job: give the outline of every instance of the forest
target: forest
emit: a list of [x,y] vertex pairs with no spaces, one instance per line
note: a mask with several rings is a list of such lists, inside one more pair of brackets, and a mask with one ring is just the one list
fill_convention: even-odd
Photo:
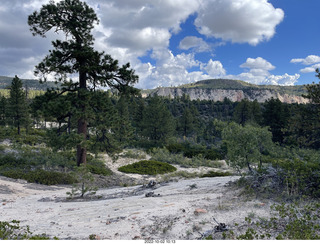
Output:
[[[246,170],[250,172],[260,170],[272,164],[285,168],[288,163],[293,167],[297,164],[305,165],[305,170],[318,166],[320,140],[319,131],[319,108],[317,103],[301,104],[287,104],[272,98],[264,103],[252,102],[245,100],[238,102],[232,102],[226,98],[223,102],[215,102],[203,100],[192,101],[186,96],[172,99],[156,96],[150,96],[144,99],[140,94],[130,95],[109,91],[95,90],[90,93],[89,105],[86,111],[88,118],[86,144],[87,151],[98,158],[98,153],[107,153],[111,155],[115,155],[124,149],[137,148],[153,153],[160,152],[167,154],[167,158],[160,157],[158,161],[165,161],[171,163],[169,154],[180,154],[188,158],[198,157],[204,160],[220,160],[224,159],[242,175]],[[21,147],[26,144],[32,147],[44,143],[47,153],[56,152],[67,155],[72,158],[64,159],[69,163],[61,162],[60,168],[46,162],[46,170],[65,171],[65,167],[71,169],[77,166],[72,152],[81,141],[77,129],[78,123],[77,98],[75,93],[70,92],[62,95],[56,90],[50,90],[34,98],[27,98],[20,79],[16,76],[12,82],[9,97],[1,96],[0,107],[1,140],[9,139]],[[8,169],[6,162],[8,155],[2,157],[1,174],[10,176],[13,171]],[[319,192],[315,192],[312,188],[312,195],[318,196]],[[31,170],[43,166],[35,165]],[[302,188],[298,191],[305,192],[306,188]],[[319,180],[312,184],[320,184]]]

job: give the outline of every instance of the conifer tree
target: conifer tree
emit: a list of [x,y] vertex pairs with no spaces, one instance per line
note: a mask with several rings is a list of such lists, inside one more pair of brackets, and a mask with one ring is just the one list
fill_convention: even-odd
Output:
[[21,129],[21,127],[27,123],[27,117],[28,115],[27,110],[27,106],[26,102],[25,93],[22,87],[22,82],[16,75],[12,82],[10,89],[10,93],[8,110],[9,116],[10,124],[17,128],[17,132],[19,136],[20,135]]
[[0,125],[5,126],[6,124],[7,107],[7,100],[4,96],[0,96]]
[[128,98],[125,96],[121,96],[118,102],[116,107],[118,111],[119,117],[119,122],[117,126],[117,137],[120,143],[123,144],[128,142],[133,138],[134,130],[134,129],[131,124],[129,116],[128,103]]
[[143,135],[147,137],[152,141],[161,144],[165,142],[169,137],[173,135],[175,128],[173,117],[161,98],[156,96],[150,98],[149,103],[144,112],[143,117]]
[[[91,117],[89,108],[90,92],[90,85],[94,90],[98,86],[107,86],[115,88],[121,92],[134,90],[129,85],[137,82],[138,78],[130,67],[129,63],[119,67],[118,61],[111,58],[111,56],[95,51],[93,47],[94,43],[94,39],[91,32],[95,24],[99,22],[98,18],[94,10],[85,3],[79,0],[64,0],[57,2],[51,0],[49,4],[43,5],[39,12],[36,11],[28,17],[28,24],[33,35],[39,35],[43,38],[48,31],[53,30],[57,33],[61,33],[65,35],[64,41],[58,40],[52,42],[53,48],[40,64],[36,65],[35,75],[40,76],[42,81],[47,81],[47,74],[53,74],[56,80],[63,83],[62,93],[67,92],[75,92],[77,95],[77,99],[74,105],[77,110],[77,128],[78,134],[82,137],[82,141],[77,145],[77,165],[86,164],[87,143],[89,118]],[[73,82],[67,79],[68,75],[78,73],[78,82]]]

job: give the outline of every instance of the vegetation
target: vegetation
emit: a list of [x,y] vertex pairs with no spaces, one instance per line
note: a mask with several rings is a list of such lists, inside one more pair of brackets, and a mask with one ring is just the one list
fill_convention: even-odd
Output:
[[[36,65],[35,75],[39,76],[46,82],[46,76],[51,73],[55,75],[56,81],[62,82],[62,88],[52,92],[50,98],[53,99],[58,97],[65,92],[74,93],[72,105],[74,109],[73,116],[77,123],[77,132],[78,136],[76,141],[77,147],[77,165],[86,164],[87,160],[87,147],[88,125],[92,114],[89,108],[91,108],[90,103],[91,97],[94,92],[96,86],[107,86],[118,89],[121,92],[130,92],[128,86],[137,82],[138,78],[130,68],[130,63],[119,67],[117,60],[112,59],[110,55],[98,52],[94,50],[94,39],[91,32],[95,24],[99,22],[96,14],[93,9],[84,2],[77,0],[66,0],[56,3],[51,1],[49,4],[43,5],[40,11],[36,11],[28,17],[28,24],[33,35],[38,35],[42,37],[52,29],[65,35],[66,37],[65,41],[57,40],[52,42],[53,48],[40,64]],[[67,75],[78,73],[79,82],[73,82],[67,79]],[[57,103],[62,102],[61,99],[55,99]],[[89,85],[93,86],[94,90],[89,89]]]
[[[271,216],[269,219],[256,216],[249,216],[245,218],[246,224],[242,226],[236,224],[234,229],[223,233],[223,238],[226,239],[249,240],[318,240],[320,237],[319,212],[319,203],[313,202],[308,203],[302,202],[304,203],[276,204],[271,206]],[[240,234],[235,234],[235,231],[240,232]]]
[[[51,239],[45,234],[39,235],[33,235],[29,228],[29,226],[23,227],[20,226],[20,221],[14,220],[10,222],[0,221],[0,240],[47,240]],[[56,236],[54,239],[57,240]]]
[[122,172],[127,173],[143,174],[152,175],[163,174],[173,172],[177,170],[175,167],[167,163],[150,160],[144,160],[138,162],[120,167],[118,170]]

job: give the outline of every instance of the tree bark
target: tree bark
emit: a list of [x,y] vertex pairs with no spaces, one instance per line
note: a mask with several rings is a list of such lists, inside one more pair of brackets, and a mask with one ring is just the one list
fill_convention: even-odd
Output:
[[[78,120],[78,134],[81,134],[83,142],[85,142],[87,138],[87,120],[85,114],[86,111],[85,100],[86,99],[85,94],[87,88],[86,85],[86,73],[80,70],[82,69],[80,68],[79,77],[80,88],[78,92],[78,98],[82,115],[81,116]],[[87,151],[86,146],[83,146],[83,144],[79,144],[78,146],[77,144],[77,165],[79,166],[81,165],[85,165],[87,161]],[[81,67],[81,63],[80,62],[80,67]]]

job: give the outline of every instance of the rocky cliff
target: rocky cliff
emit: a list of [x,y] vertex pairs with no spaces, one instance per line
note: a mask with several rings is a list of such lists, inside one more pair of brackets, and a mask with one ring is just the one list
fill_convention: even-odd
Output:
[[300,86],[290,87],[268,86],[262,86],[252,85],[242,81],[224,80],[218,79],[220,80],[210,80],[202,81],[180,87],[163,87],[157,88],[151,91],[150,95],[155,95],[173,98],[180,97],[185,94],[189,96],[191,100],[205,100],[222,101],[227,98],[234,102],[243,100],[244,99],[251,101],[257,100],[259,102],[264,102],[271,98],[278,98],[281,102],[288,103],[307,103],[309,100],[300,96],[305,92],[304,87]]
[[168,97],[173,98],[180,97],[184,94],[189,96],[191,100],[204,100],[223,101],[225,97],[229,99],[233,102],[240,101],[244,99],[251,101],[257,100],[259,102],[264,102],[271,98],[278,98],[281,102],[288,103],[307,103],[308,99],[302,97],[297,95],[284,94],[271,90],[265,90],[247,89],[243,90],[223,89],[214,89],[188,88],[156,88],[150,95],[155,95]]

